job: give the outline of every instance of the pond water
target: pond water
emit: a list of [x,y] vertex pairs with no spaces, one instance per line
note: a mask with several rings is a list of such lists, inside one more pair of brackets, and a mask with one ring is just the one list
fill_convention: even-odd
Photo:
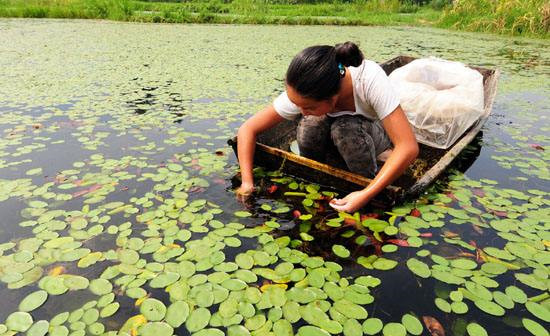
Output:
[[[331,334],[438,335],[436,319],[446,335],[547,335],[550,310],[548,267],[550,260],[550,172],[548,167],[550,143],[550,58],[548,41],[521,39],[420,28],[212,25],[164,25],[70,20],[1,20],[0,25],[0,248],[0,336],[21,333],[32,335],[140,334],[147,335],[326,335]],[[381,62],[397,55],[434,56],[502,70],[493,111],[478,142],[482,146],[471,165],[454,170],[419,199],[386,211],[373,208],[350,219],[326,209],[323,188],[274,173],[263,178],[264,187],[247,206],[234,198],[231,181],[239,166],[226,142],[246,118],[267,104],[283,89],[284,72],[293,55],[308,45],[337,43],[348,40],[359,42],[367,58]],[[284,196],[288,190],[306,193],[306,198]]]

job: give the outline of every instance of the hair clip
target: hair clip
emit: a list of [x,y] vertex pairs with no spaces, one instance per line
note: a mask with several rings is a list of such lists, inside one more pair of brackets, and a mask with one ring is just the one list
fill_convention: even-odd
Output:
[[345,76],[345,71],[346,73],[345,67],[341,64],[343,63],[338,63],[338,67],[340,75],[343,77]]

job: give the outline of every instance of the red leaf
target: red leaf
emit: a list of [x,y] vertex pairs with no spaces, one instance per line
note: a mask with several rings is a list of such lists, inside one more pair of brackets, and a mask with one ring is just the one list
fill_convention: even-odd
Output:
[[344,224],[347,226],[353,226],[357,224],[357,222],[355,218],[346,217],[344,220]]
[[377,219],[381,216],[379,214],[375,213],[369,213],[365,214],[361,214],[360,219],[361,217],[361,221],[362,221],[369,218],[373,218]]
[[219,185],[223,185],[221,186],[225,185],[225,180],[219,178],[215,178],[214,180],[213,178],[213,182]]
[[301,212],[298,210],[294,210],[293,213],[294,218],[297,218],[301,216]]
[[276,192],[278,188],[278,186],[276,185],[270,185],[272,186],[268,187],[267,192],[270,194],[272,194]]
[[410,213],[410,215],[415,217],[419,217],[421,216],[421,212],[418,209],[414,208],[416,209],[412,209]]
[[479,189],[474,189],[473,192],[473,194],[479,197],[483,197],[485,196],[485,192],[483,190]]
[[419,236],[425,238],[430,238],[434,235],[430,232],[426,232],[424,233],[420,233]]
[[391,243],[398,246],[404,247],[408,247],[410,246],[408,242],[406,240],[400,239],[388,239],[390,240],[386,240],[386,242]]
[[445,336],[445,333],[443,328],[439,321],[433,317],[429,316],[423,316],[422,319],[428,330],[432,336]]
[[499,211],[493,210],[493,212],[492,210],[493,214],[501,217],[507,217],[507,212],[503,211]]
[[96,184],[89,188],[82,190],[76,192],[72,194],[72,197],[75,198],[86,194],[97,190],[101,188],[103,186],[99,184]]

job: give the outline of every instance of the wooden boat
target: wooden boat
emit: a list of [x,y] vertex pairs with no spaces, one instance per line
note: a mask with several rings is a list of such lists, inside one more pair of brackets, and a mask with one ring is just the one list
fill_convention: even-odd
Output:
[[[295,140],[298,120],[290,121],[286,120],[276,126],[258,135],[254,160],[255,164],[273,170],[282,169],[285,173],[346,192],[362,189],[370,183],[371,179],[339,168],[333,165],[312,160],[295,154],[290,151],[290,143]],[[475,138],[490,115],[496,93],[499,70],[469,66],[482,74],[484,87],[484,114],[455,142],[453,146],[445,150],[431,147],[421,144],[418,157],[403,175],[376,197],[376,203],[384,205],[392,205],[406,198],[417,195],[428,187]],[[380,65],[388,75],[394,70],[416,59],[406,56],[399,56]],[[237,154],[237,148],[236,137],[228,141]]]

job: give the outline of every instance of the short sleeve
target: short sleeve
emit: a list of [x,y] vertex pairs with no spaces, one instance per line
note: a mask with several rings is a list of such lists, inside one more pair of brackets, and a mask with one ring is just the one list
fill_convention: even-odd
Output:
[[292,120],[296,118],[300,114],[300,110],[298,106],[291,102],[287,95],[286,91],[278,96],[273,102],[273,106],[276,112],[282,117],[286,119]]
[[380,120],[384,118],[394,111],[399,105],[400,101],[396,91],[391,84],[388,77],[382,68],[377,64],[373,62],[375,64],[372,68],[373,74],[369,81],[366,81],[365,93],[367,100],[374,110]]

